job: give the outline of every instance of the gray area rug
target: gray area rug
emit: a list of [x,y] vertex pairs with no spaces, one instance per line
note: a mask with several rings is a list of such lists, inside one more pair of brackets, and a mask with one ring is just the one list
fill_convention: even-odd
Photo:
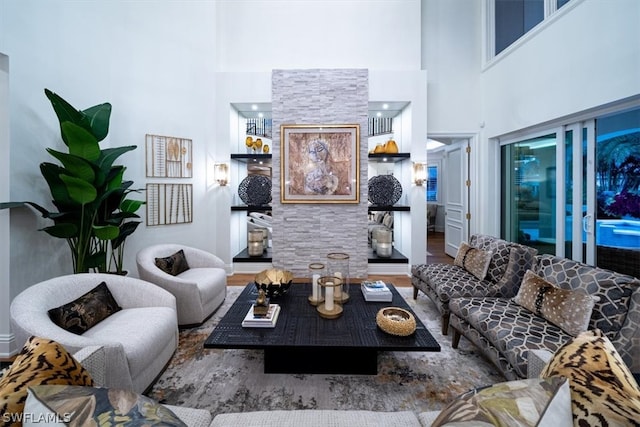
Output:
[[416,412],[439,409],[468,389],[505,381],[490,362],[486,361],[469,342],[462,338],[458,349],[451,349],[451,337],[440,334],[440,318],[436,308],[423,293],[414,302],[411,288],[398,288],[399,292],[440,344],[442,352],[380,352],[378,359],[378,374],[373,376],[363,375],[309,375],[263,374],[263,352],[259,350],[238,350],[204,349],[203,342],[242,290],[242,286],[229,286],[226,300],[219,310],[202,326],[180,332],[179,348],[168,366],[148,395],[162,403],[206,409],[213,414],[281,409],[354,409],[384,411],[408,410]]

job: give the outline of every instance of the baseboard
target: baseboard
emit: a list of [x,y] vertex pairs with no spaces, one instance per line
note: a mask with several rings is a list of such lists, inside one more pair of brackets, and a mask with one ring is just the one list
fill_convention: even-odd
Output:
[[11,334],[0,334],[0,359],[8,359],[16,355],[18,352],[17,346],[15,340],[15,336],[12,332]]

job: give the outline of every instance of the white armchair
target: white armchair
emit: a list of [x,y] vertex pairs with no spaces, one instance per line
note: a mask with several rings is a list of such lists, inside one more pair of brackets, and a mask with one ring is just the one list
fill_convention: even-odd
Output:
[[[226,297],[226,274],[223,261],[218,257],[206,251],[178,244],[157,244],[138,251],[136,259],[138,272],[140,278],[155,284],[170,292],[176,299],[178,318],[178,324],[183,327],[202,324],[222,304]],[[175,276],[167,273],[156,266],[155,259],[170,256],[182,249],[190,269]]]
[[[105,361],[105,373],[104,384],[109,387],[131,389],[139,393],[145,391],[161,373],[177,348],[178,342],[178,330],[175,297],[168,292],[152,284],[138,279],[110,274],[98,274],[86,273],[57,277],[32,285],[14,298],[10,308],[11,324],[18,345],[22,346],[30,336],[37,336],[54,340],[64,346],[69,352],[74,353],[86,347],[99,346],[104,349]],[[75,300],[104,281],[121,309],[114,313],[80,335],[66,330],[57,325],[49,318],[48,311]]]

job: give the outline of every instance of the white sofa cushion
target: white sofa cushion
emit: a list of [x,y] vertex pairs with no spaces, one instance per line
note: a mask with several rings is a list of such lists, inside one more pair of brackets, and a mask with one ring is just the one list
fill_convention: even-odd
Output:
[[[107,341],[113,336],[113,343],[121,343],[127,358],[131,376],[135,378],[142,372],[148,368],[151,363],[149,356],[151,354],[156,355],[158,359],[162,360],[167,348],[171,349],[171,354],[175,348],[175,310],[167,307],[139,307],[141,308],[125,309],[115,313],[85,332],[84,336],[98,340]],[[165,357],[163,365],[169,360]]]

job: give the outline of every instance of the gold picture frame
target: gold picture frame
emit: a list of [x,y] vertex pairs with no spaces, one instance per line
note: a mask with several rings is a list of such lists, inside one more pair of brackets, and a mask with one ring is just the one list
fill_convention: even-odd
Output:
[[359,191],[360,181],[359,172],[360,126],[355,124],[311,125],[296,124],[280,126],[281,151],[281,203],[359,203]]

